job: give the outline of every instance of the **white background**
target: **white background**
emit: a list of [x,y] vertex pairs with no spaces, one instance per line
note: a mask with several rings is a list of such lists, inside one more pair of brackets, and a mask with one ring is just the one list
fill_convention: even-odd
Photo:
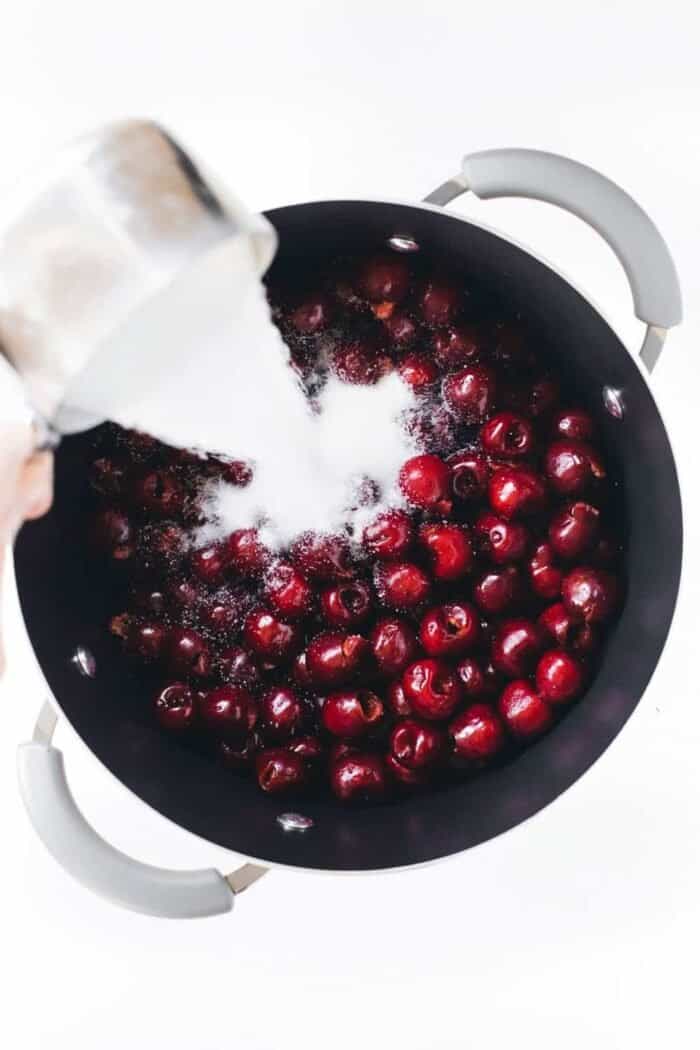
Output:
[[[42,693],[10,595],[6,629],[11,665],[2,689],[0,749],[0,1044],[17,1050],[240,1047],[246,1050],[398,1046],[404,1048],[556,1048],[697,1047],[697,946],[700,930],[698,615],[700,604],[698,461],[699,124],[698,41],[684,3],[411,3],[253,3],[15,2],[3,5],[0,75],[1,189],[63,140],[110,117],[132,115],[157,116],[220,171],[251,208],[342,195],[415,199],[455,172],[463,152],[494,146],[529,146],[564,152],[599,168],[624,186],[649,210],[666,237],[681,271],[686,305],[686,324],[671,336],[653,380],[676,449],[686,501],[686,569],[679,612],[659,669],[630,724],[597,765],[557,803],[510,834],[449,862],[393,876],[339,877],[276,871],[245,895],[228,918],[189,923],[157,921],[121,912],[84,892],[59,870],[32,835],[17,797],[15,744],[28,736]],[[556,262],[592,295],[634,351],[642,337],[622,274],[608,249],[574,219],[536,203],[459,201],[456,207],[506,230]],[[236,860],[170,826],[122,791],[66,729],[59,734],[76,794],[90,818],[117,845],[154,864],[234,866]]]

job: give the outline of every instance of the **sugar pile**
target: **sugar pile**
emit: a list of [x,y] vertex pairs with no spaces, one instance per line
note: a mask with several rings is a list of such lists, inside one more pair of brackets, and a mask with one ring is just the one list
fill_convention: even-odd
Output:
[[[272,321],[264,289],[256,273],[245,240],[235,250],[209,266],[185,287],[171,289],[167,301],[155,303],[123,332],[120,371],[113,378],[115,392],[103,414],[126,426],[147,432],[176,447],[193,448],[251,462],[254,480],[244,489],[221,483],[210,488],[206,509],[209,522],[195,540],[199,544],[251,524],[262,527],[265,541],[276,549],[307,529],[332,532],[346,525],[357,531],[378,508],[358,505],[357,488],[367,477],[377,484],[382,506],[402,502],[395,483],[400,466],[415,450],[400,418],[415,401],[411,389],[394,373],[372,386],[352,386],[330,376],[312,407],[289,363],[289,351]],[[128,399],[116,395],[124,368],[137,367],[145,377],[135,396],[132,383]]]
[[276,417],[279,424],[269,435],[275,439],[262,449],[262,441],[248,442],[254,464],[254,481],[243,490],[221,483],[212,490],[207,508],[213,520],[203,532],[201,541],[245,525],[262,524],[262,538],[273,549],[285,544],[307,529],[332,533],[347,525],[356,534],[378,510],[378,505],[364,506],[357,496],[366,478],[378,485],[381,506],[399,504],[402,499],[395,482],[401,465],[414,451],[398,420],[413,400],[411,390],[393,373],[373,386],[352,386],[334,378],[329,379],[317,401],[317,413],[309,414],[304,426],[293,429],[288,418]]

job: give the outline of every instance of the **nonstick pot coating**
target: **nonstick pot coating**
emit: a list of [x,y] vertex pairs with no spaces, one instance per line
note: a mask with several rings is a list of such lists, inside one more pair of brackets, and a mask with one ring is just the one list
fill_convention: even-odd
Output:
[[[576,391],[576,398],[593,412],[620,481],[620,496],[626,521],[628,586],[624,611],[609,637],[600,669],[586,695],[553,730],[509,764],[438,792],[364,808],[344,808],[331,799],[297,799],[287,803],[262,794],[252,780],[240,778],[162,732],[151,719],[150,686],[134,676],[105,631],[111,597],[92,571],[80,519],[88,435],[66,439],[57,453],[56,505],[47,517],[22,528],[15,550],[19,594],[27,628],[42,670],[60,707],[90,749],[129,788],[163,815],[211,842],[261,860],[322,869],[367,870],[410,865],[461,851],[499,834],[540,810],[576,781],[614,739],[637,704],[657,664],[670,624],[679,584],[682,538],[681,504],[675,467],[666,432],[651,394],[630,355],[598,312],[561,277],[518,247],[458,217],[432,209],[384,203],[337,201],[290,206],[267,213],[280,235],[280,250],[269,279],[283,285],[338,254],[373,253],[393,234],[412,236],[421,248],[417,255],[473,276],[513,310],[522,311]],[[625,419],[614,419],[603,407],[602,390],[607,385],[623,393]],[[82,675],[71,658],[78,646],[87,646],[97,659],[94,679]],[[277,817],[290,809],[314,820],[306,831],[285,830]]]

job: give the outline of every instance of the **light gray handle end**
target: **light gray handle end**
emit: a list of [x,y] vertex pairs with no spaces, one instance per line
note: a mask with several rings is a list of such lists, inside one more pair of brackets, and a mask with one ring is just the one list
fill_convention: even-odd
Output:
[[524,149],[500,149],[473,153],[464,158],[462,167],[465,186],[481,198],[522,197],[550,203],[572,212],[599,232],[619,258],[631,286],[636,317],[649,325],[666,329],[679,323],[682,318],[682,302],[678,276],[667,246],[651,219],[629,195],[613,182],[593,169],[568,158],[544,152]]
[[172,918],[197,918],[231,912],[234,900],[232,889],[224,877],[214,869],[175,871],[149,866],[131,858],[113,847],[97,834],[79,810],[68,785],[61,751],[44,743],[32,742],[20,746],[18,752],[18,774],[23,800],[35,830],[49,851],[62,867],[92,891],[131,910],[154,916]]

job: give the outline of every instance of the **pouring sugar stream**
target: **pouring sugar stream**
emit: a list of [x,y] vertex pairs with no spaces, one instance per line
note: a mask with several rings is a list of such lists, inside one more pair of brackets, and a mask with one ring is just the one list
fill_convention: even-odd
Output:
[[[400,419],[415,401],[412,391],[394,372],[371,386],[350,385],[330,375],[312,405],[290,365],[289,350],[272,321],[269,306],[247,242],[243,239],[226,253],[226,265],[204,267],[194,282],[178,283],[138,312],[119,333],[119,350],[109,346],[96,362],[106,402],[100,406],[101,415],[129,428],[144,431],[171,445],[248,461],[253,468],[253,479],[245,489],[220,482],[211,487],[205,506],[207,522],[194,538],[196,545],[210,542],[238,528],[257,525],[266,544],[276,550],[307,529],[330,533],[347,526],[355,533],[382,507],[403,502],[396,483],[400,465],[416,450]],[[380,503],[369,507],[357,505],[357,486],[368,477],[379,487]],[[136,393],[131,378],[134,369],[146,374]],[[86,383],[92,392],[96,384],[87,374]]]
[[105,420],[144,431],[172,445],[250,461],[255,474],[247,489],[220,486],[209,491],[209,525],[195,542],[248,525],[263,525],[268,543],[278,547],[308,528],[325,531],[358,524],[363,511],[353,511],[353,487],[366,476],[378,484],[383,503],[399,501],[395,486],[398,469],[413,449],[399,419],[412,400],[411,391],[394,375],[370,387],[351,387],[330,378],[312,407],[289,365],[288,350],[272,321],[260,278],[275,255],[276,234],[264,217],[252,215],[158,126],[144,121],[127,121],[107,126],[66,147],[44,171],[25,181],[0,212],[0,337],[5,355],[23,378],[30,407],[46,440],[89,428]]

